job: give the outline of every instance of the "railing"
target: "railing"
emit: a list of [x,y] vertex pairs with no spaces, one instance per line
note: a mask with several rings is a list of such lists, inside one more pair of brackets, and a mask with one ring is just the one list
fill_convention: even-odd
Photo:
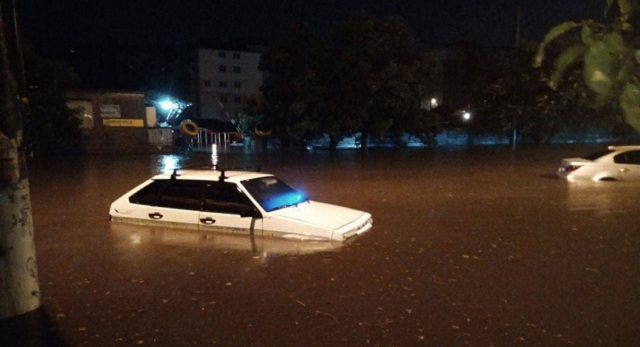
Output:
[[217,133],[205,128],[200,128],[196,137],[190,139],[192,146],[197,147],[208,147],[213,144],[218,145],[227,146],[235,143],[239,141],[241,137],[240,133],[236,132],[231,132]]

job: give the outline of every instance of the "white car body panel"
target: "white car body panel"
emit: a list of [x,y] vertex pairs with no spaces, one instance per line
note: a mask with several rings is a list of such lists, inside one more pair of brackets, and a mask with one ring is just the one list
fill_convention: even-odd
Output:
[[640,165],[639,165],[618,164],[617,167],[620,174],[621,179],[627,181],[640,181]]
[[262,219],[257,218],[241,217],[238,215],[233,215],[218,213],[208,212],[200,212],[198,224],[198,229],[204,231],[211,231],[246,234],[250,234],[258,236],[263,234]]
[[283,230],[293,229],[297,233],[290,235],[286,233],[280,236],[293,238],[330,239],[342,241],[344,233],[352,229],[347,228],[352,224],[357,225],[360,220],[368,221],[371,217],[368,213],[344,207],[313,201],[309,201],[301,204],[270,212],[264,220],[264,230],[266,235],[279,233]]

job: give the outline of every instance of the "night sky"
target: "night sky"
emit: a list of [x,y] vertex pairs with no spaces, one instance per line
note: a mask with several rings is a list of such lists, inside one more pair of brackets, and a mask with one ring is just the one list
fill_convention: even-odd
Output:
[[113,42],[137,46],[155,46],[174,47],[195,45],[201,39],[241,37],[251,39],[271,39],[283,34],[291,23],[298,22],[306,23],[320,34],[326,33],[333,24],[346,18],[349,13],[356,10],[365,10],[377,16],[398,15],[403,18],[419,44],[427,46],[441,46],[461,41],[475,43],[485,46],[503,46],[513,44],[515,35],[515,15],[518,2],[521,8],[521,30],[523,38],[540,40],[549,28],[563,21],[587,18],[601,18],[606,0],[433,0],[411,1],[389,0],[384,1],[348,0],[337,1],[315,0],[186,0],[179,1],[153,0],[17,0],[23,35],[38,45],[54,45],[61,42],[94,43]]

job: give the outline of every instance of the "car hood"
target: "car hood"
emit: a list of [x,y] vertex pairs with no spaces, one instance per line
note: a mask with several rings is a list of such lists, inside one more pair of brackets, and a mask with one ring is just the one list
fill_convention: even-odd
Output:
[[339,206],[314,201],[310,201],[293,206],[270,212],[269,214],[273,216],[294,220],[330,229],[335,230],[353,221],[362,216],[365,212]]

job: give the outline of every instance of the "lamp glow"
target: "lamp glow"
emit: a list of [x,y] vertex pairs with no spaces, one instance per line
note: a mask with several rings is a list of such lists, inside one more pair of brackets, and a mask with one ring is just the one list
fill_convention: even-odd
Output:
[[178,107],[178,105],[169,100],[168,100],[160,102],[160,106],[165,110],[170,110],[177,109]]

